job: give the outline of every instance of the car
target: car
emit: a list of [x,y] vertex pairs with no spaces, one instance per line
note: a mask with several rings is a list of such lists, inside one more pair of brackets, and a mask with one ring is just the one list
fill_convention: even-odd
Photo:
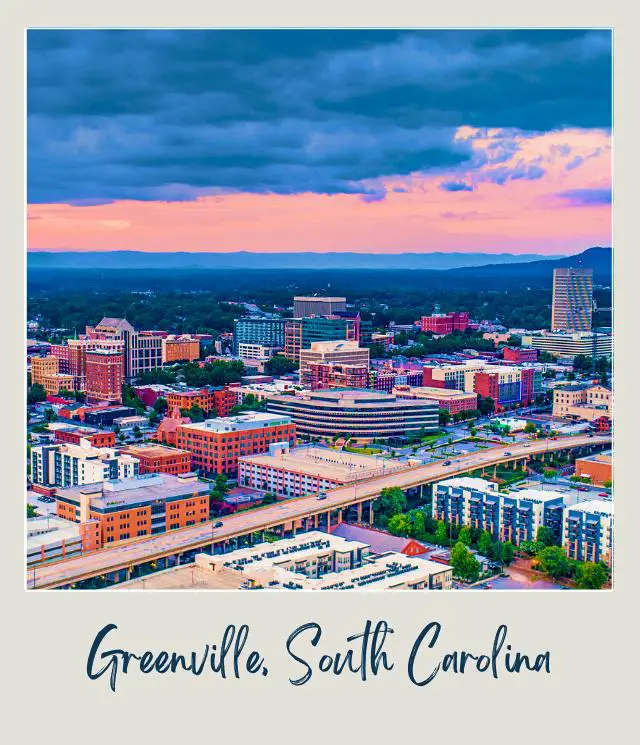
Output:
[[512,454],[512,452],[508,451],[504,451],[503,455],[506,456],[511,456]]
[[530,443],[527,443],[523,444],[523,447],[527,448],[530,447]]
[[321,493],[317,496],[317,500],[324,500],[327,498],[327,494],[325,493]]
[[40,497],[37,497],[37,501],[41,502],[45,502],[46,501],[46,497],[42,496],[38,496]]
[[582,486],[578,486],[578,490],[581,491],[587,491],[587,488],[588,487],[580,485]]
[[223,526],[223,522],[219,521],[215,521],[217,522],[213,523],[213,528],[219,528]]
[[598,494],[598,496],[603,497],[609,497],[610,495],[606,492],[602,492]]
[[443,464],[444,465],[446,466],[451,465],[452,461],[450,460],[445,460]]

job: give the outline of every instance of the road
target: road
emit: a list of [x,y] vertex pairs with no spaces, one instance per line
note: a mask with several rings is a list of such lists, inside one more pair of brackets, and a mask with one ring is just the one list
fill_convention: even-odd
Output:
[[192,549],[233,538],[254,531],[261,531],[305,517],[323,513],[378,496],[383,487],[398,487],[406,489],[450,477],[470,470],[547,452],[588,445],[610,444],[611,436],[588,436],[580,435],[554,440],[532,440],[527,443],[503,445],[451,459],[450,466],[441,462],[412,467],[329,491],[326,499],[320,500],[314,495],[291,499],[267,506],[225,517],[222,526],[214,529],[211,522],[172,531],[164,534],[139,538],[77,557],[44,564],[27,572],[27,587],[39,589],[58,586],[106,573]]

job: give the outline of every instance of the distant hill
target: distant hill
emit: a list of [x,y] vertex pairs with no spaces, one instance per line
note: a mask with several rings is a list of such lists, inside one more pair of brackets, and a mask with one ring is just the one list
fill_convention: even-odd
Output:
[[204,269],[299,269],[322,270],[349,269],[404,270],[435,270],[442,271],[465,267],[476,267],[486,265],[506,265],[544,260],[549,258],[541,254],[481,253],[445,252],[383,254],[377,253],[332,252],[326,253],[303,252],[289,253],[254,253],[250,252],[210,253],[177,252],[157,253],[137,251],[91,251],[59,252],[29,251],[27,260],[29,269],[61,268],[86,269],[168,269],[175,270]]
[[489,264],[484,266],[460,268],[451,270],[445,273],[450,277],[456,277],[463,281],[473,279],[484,282],[499,279],[510,283],[538,285],[541,280],[550,283],[552,269],[566,267],[583,267],[593,269],[595,284],[610,285],[612,281],[612,249],[608,247],[592,247],[579,254],[567,257],[534,261],[525,263],[499,264]]

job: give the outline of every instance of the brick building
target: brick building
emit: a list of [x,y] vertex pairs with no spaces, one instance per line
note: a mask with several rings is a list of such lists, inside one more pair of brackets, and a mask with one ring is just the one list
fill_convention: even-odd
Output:
[[503,347],[503,359],[506,361],[514,362],[518,364],[529,362],[537,362],[538,350],[533,348],[511,347]]
[[169,363],[179,361],[193,361],[199,359],[200,355],[200,340],[193,336],[186,334],[181,335],[169,335],[162,339],[162,363]]
[[[116,444],[116,435],[114,431],[102,431],[81,427],[69,429],[56,429],[54,432],[54,439],[56,443],[68,443],[77,445],[81,445],[81,440],[86,440],[92,448],[113,448]],[[64,427],[70,425],[60,425]]]
[[220,473],[233,473],[237,471],[238,458],[243,455],[266,452],[272,443],[287,442],[292,448],[296,444],[296,428],[289,417],[281,415],[257,412],[253,412],[233,417],[210,419],[200,423],[178,425],[176,429],[176,446],[192,453],[192,467],[209,474]]
[[191,455],[188,451],[157,444],[146,444],[130,445],[122,450],[139,461],[139,471],[140,475],[151,473],[163,473],[173,475],[185,474],[191,472]]
[[467,329],[469,325],[469,317],[467,312],[452,312],[447,314],[434,314],[430,316],[422,316],[420,323],[421,330],[424,332],[431,332],[435,335],[445,335],[450,334],[455,331],[463,331]]
[[180,410],[188,410],[194,405],[199,406],[207,414],[214,414],[221,417],[228,416],[229,412],[236,404],[236,396],[233,390],[226,386],[210,386],[198,389],[176,390],[165,393],[165,399],[170,411],[176,407]]
[[304,383],[309,381],[311,390],[331,388],[367,388],[369,383],[369,369],[367,365],[354,365],[334,363],[311,363],[308,367]]
[[122,399],[122,387],[124,380],[124,357],[122,352],[110,351],[106,349],[97,349],[86,352],[86,397],[88,402],[107,401],[111,403],[120,403]]

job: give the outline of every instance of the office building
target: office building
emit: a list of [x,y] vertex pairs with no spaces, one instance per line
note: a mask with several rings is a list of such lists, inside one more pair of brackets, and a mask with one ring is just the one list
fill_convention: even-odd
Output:
[[110,339],[123,342],[124,360],[124,376],[128,379],[133,378],[141,373],[162,367],[162,342],[164,334],[160,332],[144,331],[136,331],[132,325],[125,319],[104,317],[96,327],[87,327],[86,336],[91,339]]
[[580,355],[591,357],[604,357],[611,359],[613,352],[613,335],[606,333],[583,332],[571,333],[557,332],[559,333],[543,333],[532,335],[523,335],[522,340],[523,346],[528,346],[538,350],[547,352],[556,357],[571,358]]
[[349,388],[365,389],[369,386],[370,375],[368,365],[353,365],[329,362],[323,363],[312,363],[305,366],[305,373],[301,377],[301,384],[312,389]]
[[162,363],[189,362],[199,359],[200,355],[200,340],[192,335],[186,334],[180,335],[169,335],[163,338],[161,342],[162,358]]
[[434,487],[432,506],[432,515],[435,520],[441,520],[459,526],[466,526],[489,532],[494,540],[509,541],[516,545],[524,541],[535,541],[539,527],[543,525],[550,528],[557,539],[561,539],[564,502],[561,492],[525,489],[508,493],[499,492],[496,484],[480,478],[458,477],[439,481]]
[[74,391],[74,378],[72,375],[61,373],[52,373],[41,378],[41,384],[43,387],[47,396],[56,396],[61,391],[63,390]]
[[401,385],[393,388],[393,394],[399,398],[416,399],[429,399],[437,402],[439,408],[447,410],[451,415],[464,411],[477,409],[478,394],[474,393],[468,393],[461,391],[431,387],[412,387],[408,385]]
[[[83,440],[92,448],[106,448],[115,447],[116,443],[116,434],[113,430],[103,431],[91,428],[76,427],[61,424],[57,427],[53,426],[54,436],[55,443],[65,443],[77,445],[81,445]],[[52,430],[51,423],[48,430]]]
[[271,493],[280,497],[296,497],[325,490],[392,472],[406,467],[405,463],[373,456],[362,455],[333,450],[328,448],[302,447],[291,449],[287,443],[277,444],[269,446],[268,451],[261,454],[240,457],[238,461],[238,484]]
[[300,318],[313,315],[320,316],[332,315],[336,311],[346,311],[346,297],[319,297],[295,296],[294,301],[293,314],[295,318]]
[[296,428],[289,417],[278,414],[257,412],[252,412],[233,417],[209,419],[204,422],[178,425],[176,429],[176,446],[192,453],[192,467],[208,474],[228,473],[236,474],[239,457],[267,451],[271,444],[284,441],[293,447],[296,443]]
[[288,320],[285,325],[284,356],[298,362],[302,351],[310,349],[315,342],[343,341],[360,342],[360,322],[359,315],[348,315],[343,316],[315,316]]
[[81,524],[52,515],[51,516],[30,518],[26,522],[26,547],[27,559],[26,563],[28,568],[34,567],[44,563],[79,556],[86,552],[98,549],[101,545],[99,534],[99,522],[94,520]]
[[117,406],[104,406],[97,408],[91,408],[87,407],[84,413],[83,421],[88,425],[102,428],[113,425],[116,419],[136,415],[136,411],[133,407]]
[[101,544],[104,545],[147,535],[152,535],[205,522],[209,519],[209,484],[198,482],[193,474],[175,476],[157,473],[84,485],[58,491],[56,498],[57,516],[80,523],[94,520],[99,523]]
[[593,270],[585,268],[555,268],[553,275],[553,289],[551,331],[574,332],[590,331],[592,326],[593,300]]
[[46,356],[31,357],[31,384],[37,384],[44,385],[44,378],[59,373],[59,363],[58,358],[52,355]]
[[606,453],[600,453],[585,457],[575,459],[575,474],[580,477],[586,477],[595,485],[603,485],[607,483],[611,484],[613,480],[611,452]]
[[293,395],[298,388],[294,383],[283,380],[273,380],[275,381],[264,383],[254,383],[230,388],[236,397],[236,403],[239,405],[244,403],[247,396],[251,396],[258,401],[262,401],[272,396],[287,394]]
[[430,316],[422,316],[420,322],[421,331],[426,332],[431,332],[435,335],[446,335],[458,331],[463,332],[469,327],[469,316],[467,312],[452,312],[447,314],[434,314]]
[[268,360],[280,351],[282,351],[283,347],[266,346],[262,344],[244,342],[238,345],[238,354],[241,358],[261,360]]
[[553,390],[553,417],[570,418],[593,421],[605,416],[611,419],[613,406],[613,393],[611,389],[603,385],[577,384],[566,385]]
[[[317,366],[335,363],[352,368],[356,367],[365,368],[364,373],[352,370],[351,374],[356,376],[360,375],[366,388],[369,365],[369,349],[360,347],[358,341],[324,341],[312,343],[309,349],[302,349],[300,353],[300,381],[303,386],[309,388],[313,387],[314,381],[320,384],[324,378],[328,380],[330,370]],[[342,376],[347,377],[343,370]]]
[[503,347],[503,358],[505,362],[512,362],[519,364],[537,361],[538,354],[538,350],[533,348],[513,347]]
[[173,475],[191,473],[191,454],[187,451],[158,444],[145,443],[143,444],[129,445],[121,451],[139,460],[139,475],[151,473],[163,473]]
[[285,319],[279,318],[245,317],[234,320],[234,353],[239,354],[240,345],[247,344],[254,344],[269,347],[284,347],[284,337]]
[[600,500],[582,502],[566,508],[564,518],[563,545],[569,557],[578,561],[603,562],[611,566],[613,562],[613,542],[614,512],[613,503]]
[[337,435],[367,441],[435,432],[438,428],[438,405],[432,400],[405,400],[388,394],[354,389],[341,391],[334,390],[306,392],[298,396],[276,396],[267,400],[267,411],[290,416],[297,427],[298,432],[314,437],[331,439]]
[[67,444],[54,444],[33,447],[31,451],[31,479],[33,483],[48,486],[67,487],[104,481],[109,479],[128,478],[137,475],[139,463],[136,459],[116,449],[91,447],[85,440],[81,440],[79,445]]

